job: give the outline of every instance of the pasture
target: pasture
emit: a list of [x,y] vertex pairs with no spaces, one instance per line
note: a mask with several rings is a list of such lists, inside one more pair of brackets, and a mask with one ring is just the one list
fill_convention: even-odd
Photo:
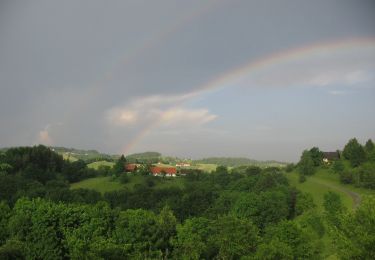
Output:
[[375,191],[370,190],[356,187],[353,185],[346,184],[342,184],[339,179],[339,175],[335,173],[329,169],[325,169],[319,168],[315,174],[307,177],[304,183],[299,183],[299,176],[297,172],[285,173],[286,176],[291,185],[304,192],[311,194],[315,202],[320,210],[323,210],[324,194],[330,191],[336,192],[341,198],[344,205],[349,209],[355,208],[360,201],[362,196],[370,195],[374,195]]

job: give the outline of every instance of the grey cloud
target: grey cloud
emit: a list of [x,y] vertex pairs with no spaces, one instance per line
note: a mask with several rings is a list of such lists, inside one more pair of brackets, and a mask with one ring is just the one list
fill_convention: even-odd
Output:
[[[185,1],[173,0],[151,1],[98,1],[49,1],[45,0],[27,1],[7,1],[0,2],[0,146],[27,145],[36,141],[47,141],[59,145],[96,149],[108,152],[119,152],[122,146],[137,135],[148,124],[142,124],[126,129],[108,126],[107,116],[110,109],[133,107],[134,100],[142,100],[155,96],[179,96],[195,92],[199,86],[232,69],[275,52],[317,42],[348,37],[374,36],[375,19],[374,15],[375,5],[373,1],[336,0],[302,1],[293,0],[279,1],[241,1]],[[187,154],[199,150],[208,155],[209,150],[216,151],[221,141],[215,146],[211,141],[205,149],[205,139],[215,138],[203,130],[194,135],[197,141],[174,149],[172,141],[164,137],[159,142],[151,140],[149,147],[162,151],[162,143],[169,144],[165,151]],[[182,105],[178,111],[186,113],[196,112],[208,120],[214,116],[226,119],[212,110],[208,106],[190,107]],[[179,101],[155,106],[162,111],[177,106]],[[235,146],[228,145],[227,154],[235,153]],[[227,140],[225,144],[241,144],[236,140]],[[358,70],[365,75],[369,73],[366,67]],[[288,72],[288,66],[280,70],[285,76]],[[370,71],[370,82],[373,82],[373,71]],[[276,152],[268,156],[278,158]],[[259,78],[258,83],[268,83]],[[148,148],[146,143],[140,148]]]

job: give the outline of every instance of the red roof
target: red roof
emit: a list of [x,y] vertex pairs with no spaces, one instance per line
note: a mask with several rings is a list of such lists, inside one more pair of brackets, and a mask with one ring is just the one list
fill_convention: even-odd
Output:
[[159,174],[163,173],[170,174],[176,174],[177,172],[176,168],[170,167],[160,167],[154,166],[156,167],[151,167],[150,170],[152,174]]
[[135,164],[126,164],[125,167],[125,171],[130,172],[132,172],[136,170],[137,169],[137,165]]

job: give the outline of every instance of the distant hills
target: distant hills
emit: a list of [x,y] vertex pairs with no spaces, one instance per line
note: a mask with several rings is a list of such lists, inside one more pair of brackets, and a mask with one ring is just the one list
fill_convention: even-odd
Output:
[[[169,164],[174,165],[179,162],[187,162],[193,165],[202,164],[211,164],[220,165],[228,167],[247,166],[251,165],[255,166],[264,167],[281,167],[286,165],[288,163],[271,160],[265,161],[260,161],[248,158],[242,157],[211,157],[195,160],[178,158],[178,157],[167,156],[163,156],[160,152],[148,151],[141,153],[136,153],[128,155],[126,157],[128,161],[133,163],[137,162],[142,163],[154,163],[161,162],[165,164]],[[88,163],[98,161],[114,161],[118,159],[120,155],[111,155],[99,152],[95,150],[88,150],[72,148],[60,147],[50,147],[51,149],[60,154],[66,159],[73,161],[78,160],[82,160]],[[8,148],[1,148],[0,151],[5,152]]]
[[101,153],[95,150],[87,150],[71,148],[59,147],[50,147],[51,149],[60,154],[63,155],[64,159],[68,159],[72,161],[78,160],[82,160],[88,163],[90,162],[101,161],[113,161],[115,160],[120,156],[116,155],[112,155]]
[[283,162],[273,161],[275,160],[264,161],[260,161],[243,157],[208,157],[210,158],[206,158],[198,160],[194,160],[194,163],[207,164],[213,164],[225,166],[230,167],[234,167],[248,165],[252,165],[262,167],[279,167],[286,166],[287,163]]

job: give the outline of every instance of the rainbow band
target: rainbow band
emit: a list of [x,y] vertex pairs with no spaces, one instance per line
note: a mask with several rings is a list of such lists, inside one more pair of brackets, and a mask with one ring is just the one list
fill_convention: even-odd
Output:
[[[222,74],[210,81],[198,87],[193,92],[189,93],[189,97],[186,101],[202,95],[208,92],[220,89],[228,86],[228,83],[232,82],[244,76],[248,75],[257,71],[266,69],[284,62],[297,61],[307,57],[324,54],[329,54],[334,51],[340,51],[359,50],[363,48],[374,48],[375,53],[375,37],[366,37],[364,38],[355,38],[316,43],[278,52],[272,54],[247,63],[243,66],[230,70]],[[143,129],[126,145],[122,151],[123,154],[127,154],[146,136],[163,121],[163,115],[156,119]],[[163,113],[165,113],[176,108],[173,107]]]

